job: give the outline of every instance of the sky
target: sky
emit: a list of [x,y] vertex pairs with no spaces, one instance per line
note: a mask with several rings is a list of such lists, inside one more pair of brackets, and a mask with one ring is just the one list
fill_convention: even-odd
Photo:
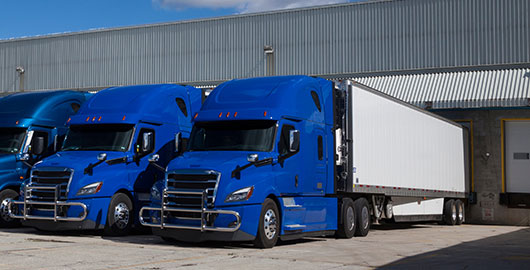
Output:
[[75,32],[96,29],[178,21],[201,18],[215,17],[245,13],[339,3],[350,2],[359,0],[0,0],[0,40],[15,38],[28,37],[67,32]]

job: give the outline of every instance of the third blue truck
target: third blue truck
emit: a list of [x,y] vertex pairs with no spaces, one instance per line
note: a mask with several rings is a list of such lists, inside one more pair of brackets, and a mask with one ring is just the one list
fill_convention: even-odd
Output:
[[18,220],[10,218],[7,206],[8,200],[18,197],[20,184],[29,177],[29,172],[33,164],[54,153],[63,141],[67,129],[66,124],[67,119],[77,111],[89,95],[87,92],[64,91],[43,91],[12,94],[0,99],[0,227],[13,227],[19,225]]
[[464,222],[465,182],[464,129],[457,124],[352,81],[335,82],[306,76],[286,76],[234,80],[221,84],[210,95],[199,112],[195,114],[188,151],[168,164],[165,179],[156,182],[151,191],[152,204],[141,209],[140,220],[143,225],[152,227],[154,233],[166,239],[189,241],[221,240],[226,241],[252,241],[258,247],[269,248],[275,245],[278,239],[287,240],[307,236],[333,235],[346,238],[367,235],[371,225],[382,220],[393,220],[397,222],[435,220],[454,225]]

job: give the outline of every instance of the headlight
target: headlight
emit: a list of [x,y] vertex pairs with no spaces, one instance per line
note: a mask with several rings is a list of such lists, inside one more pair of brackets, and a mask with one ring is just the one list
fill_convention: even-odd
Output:
[[83,195],[87,195],[94,194],[100,191],[103,182],[97,182],[85,186],[82,188],[77,192],[77,196]]
[[244,201],[249,199],[252,195],[254,187],[252,186],[253,187],[249,187],[238,190],[234,192],[227,196],[227,197],[225,200],[225,202],[231,202]]

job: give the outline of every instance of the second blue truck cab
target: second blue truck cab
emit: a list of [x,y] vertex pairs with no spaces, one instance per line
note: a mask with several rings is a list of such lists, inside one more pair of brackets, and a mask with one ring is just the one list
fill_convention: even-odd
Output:
[[30,168],[41,159],[54,153],[63,140],[67,130],[66,123],[67,119],[77,111],[90,94],[72,91],[41,91],[14,94],[0,98],[0,227],[13,227],[19,224],[18,220],[10,218],[7,206],[8,200],[18,197],[20,185],[29,175]]
[[[333,83],[327,80],[302,76],[286,76],[228,81],[214,89],[195,118],[188,151],[168,164],[166,180],[155,184],[151,206],[143,208],[140,214],[142,224],[153,227],[153,232],[161,237],[187,241],[219,240],[232,241],[253,241],[258,247],[272,247],[280,235],[282,238],[315,232],[321,235],[334,233],[337,229],[337,196],[327,196],[334,193],[332,164],[333,160]],[[300,147],[299,141],[314,142],[314,147]]]
[[69,129],[61,151],[37,164],[33,167],[29,181],[24,185],[21,200],[12,203],[11,216],[23,219],[23,224],[45,230],[104,229],[108,235],[123,235],[128,233],[137,219],[137,211],[150,200],[150,190],[154,182],[164,177],[162,170],[168,162],[180,154],[190,133],[192,117],[201,106],[201,90],[192,87],[166,84],[108,88],[99,92],[82,106],[78,114],[69,120]]

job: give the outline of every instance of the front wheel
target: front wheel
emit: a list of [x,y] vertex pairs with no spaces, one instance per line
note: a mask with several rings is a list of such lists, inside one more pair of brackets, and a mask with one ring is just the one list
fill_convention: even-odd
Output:
[[264,202],[262,206],[256,239],[254,241],[254,246],[261,248],[271,248],[276,245],[279,237],[280,229],[280,218],[278,208],[275,202],[271,199],[267,198]]
[[13,190],[9,189],[6,189],[0,192],[0,227],[5,228],[12,228],[16,227],[20,225],[20,221],[18,219],[14,219],[9,216],[8,205],[8,201],[11,199],[15,199],[18,197],[18,193]]
[[125,194],[121,193],[117,193],[112,197],[107,215],[107,221],[104,230],[106,235],[115,236],[123,236],[129,234],[132,226],[133,220],[133,206],[132,202],[129,197]]

